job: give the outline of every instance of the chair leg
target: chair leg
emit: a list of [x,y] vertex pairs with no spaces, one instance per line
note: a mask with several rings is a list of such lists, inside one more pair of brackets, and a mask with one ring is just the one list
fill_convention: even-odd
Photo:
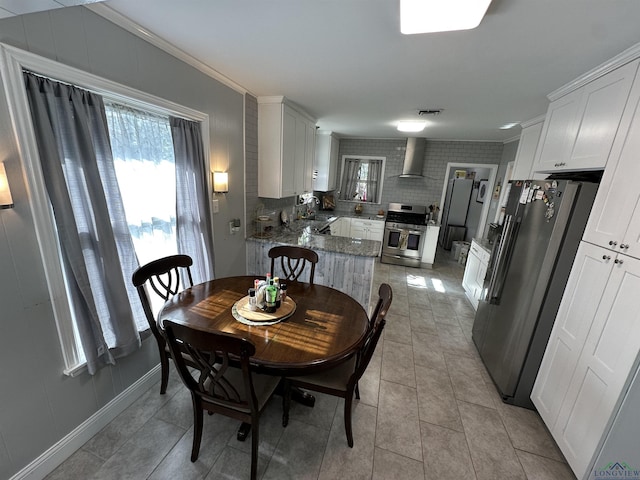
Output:
[[283,400],[283,409],[282,426],[285,427],[288,425],[289,417],[289,412],[291,400],[291,386],[290,382],[285,379],[283,381],[283,392],[282,396]]
[[252,420],[252,440],[251,463],[251,480],[256,480],[257,476],[258,459],[259,441],[259,418],[255,418],[257,419]]
[[192,396],[192,400],[194,411],[194,427],[191,460],[194,463],[198,458],[201,441],[203,426],[203,409],[201,404],[193,394]]
[[165,350],[160,351],[161,375],[161,379],[160,394],[165,394],[168,385],[169,369],[169,361],[168,357],[164,351]]
[[354,443],[353,441],[352,424],[352,409],[353,391],[348,391],[345,397],[345,405],[344,416],[345,428],[348,444],[348,446],[352,448]]

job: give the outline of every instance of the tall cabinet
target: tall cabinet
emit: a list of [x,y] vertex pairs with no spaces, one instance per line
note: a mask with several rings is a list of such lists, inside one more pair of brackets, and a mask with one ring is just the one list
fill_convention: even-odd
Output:
[[[624,66],[626,76],[633,72],[632,85],[619,118],[614,119],[616,130],[611,146],[598,145],[594,151],[609,152],[604,173],[593,208],[568,281],[531,398],[578,479],[588,478],[600,451],[606,450],[608,437],[619,437],[614,420],[640,362],[640,310],[637,301],[640,290],[640,192],[634,180],[640,172],[640,76],[636,74],[639,63],[635,60]],[[608,460],[633,463],[637,458],[612,458]],[[637,443],[638,431],[628,441]],[[610,84],[605,75],[599,85]],[[620,79],[619,71],[613,70],[614,78]]]
[[313,160],[315,153],[315,120],[298,107],[288,101],[282,96],[276,97],[258,97],[258,193],[260,197],[271,198],[284,198],[312,191]]

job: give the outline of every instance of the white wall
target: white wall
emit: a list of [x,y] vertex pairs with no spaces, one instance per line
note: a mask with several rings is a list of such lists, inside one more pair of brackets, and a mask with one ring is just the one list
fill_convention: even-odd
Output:
[[[24,467],[136,381],[158,363],[157,348],[152,340],[145,341],[141,351],[118,361],[117,367],[101,369],[93,378],[85,373],[73,378],[62,375],[64,365],[32,220],[29,199],[4,95],[0,93],[0,161],[4,161],[11,185],[15,209],[0,211],[0,322],[2,345],[0,355],[0,479],[7,479]],[[228,223],[231,218],[244,218],[243,94],[223,85],[166,53],[82,7],[72,7],[0,20],[0,41],[35,53],[206,113],[210,116],[211,168],[229,170],[230,192],[220,199],[220,213],[214,216],[216,276],[245,273],[245,247],[240,235],[230,237]]]

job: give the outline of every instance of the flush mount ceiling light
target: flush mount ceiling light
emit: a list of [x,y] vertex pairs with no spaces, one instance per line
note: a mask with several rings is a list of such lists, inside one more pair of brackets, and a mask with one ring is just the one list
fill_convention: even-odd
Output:
[[401,32],[405,34],[413,34],[472,29],[479,25],[486,12],[491,0],[400,0]]
[[509,122],[511,123],[507,123],[499,127],[499,129],[501,129],[505,130],[510,129],[520,124],[518,123],[520,122]]
[[397,130],[403,132],[420,132],[426,127],[427,123],[426,121],[419,121],[414,120],[410,121],[399,121],[397,125]]

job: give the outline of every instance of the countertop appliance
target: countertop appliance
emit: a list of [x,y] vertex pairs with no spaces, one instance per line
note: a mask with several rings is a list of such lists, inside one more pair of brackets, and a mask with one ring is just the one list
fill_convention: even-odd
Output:
[[450,250],[453,241],[464,240],[466,233],[466,223],[470,200],[473,189],[474,180],[463,178],[455,178],[449,180],[446,191],[444,207],[441,224],[443,228],[440,229],[439,244],[446,250]]
[[578,247],[596,194],[598,183],[549,179],[542,181],[512,181],[506,207],[502,233],[494,249],[485,281],[484,292],[478,306],[472,331],[472,337],[482,359],[504,402],[527,408],[534,409],[530,396]]
[[397,203],[390,203],[387,211],[381,256],[381,262],[414,267],[420,267],[421,260],[427,227],[427,206]]

